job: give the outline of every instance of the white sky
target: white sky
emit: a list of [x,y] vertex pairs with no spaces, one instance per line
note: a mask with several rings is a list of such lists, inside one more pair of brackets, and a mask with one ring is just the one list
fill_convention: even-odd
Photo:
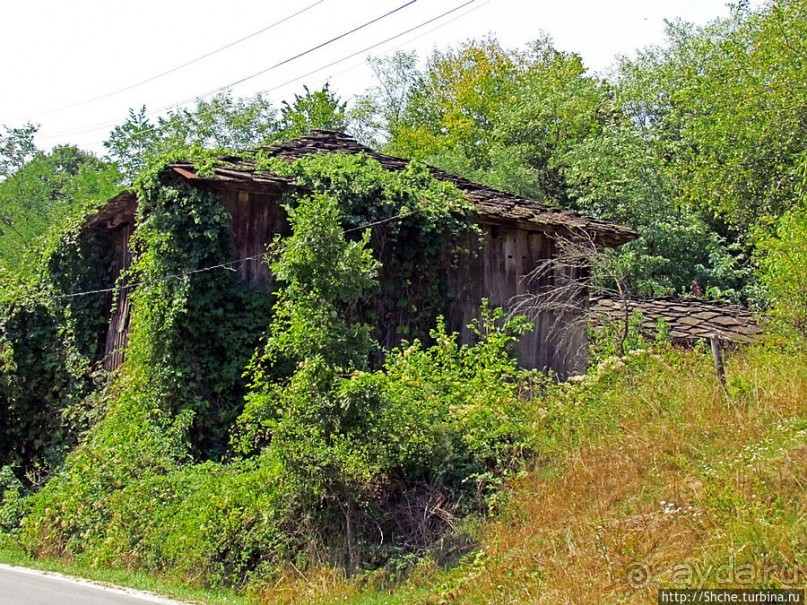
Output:
[[[125,121],[129,107],[156,111],[193,99],[280,63],[405,4],[409,0],[232,0],[228,2],[205,0],[140,0],[131,3],[118,0],[20,0],[0,3],[0,125],[19,126],[27,120],[41,124],[38,146],[47,149],[56,144],[71,143],[103,155],[102,143],[114,125]],[[419,29],[311,75],[306,74],[419,25],[471,0],[416,0],[410,6],[355,33],[231,88],[236,97],[266,90],[276,106],[306,85],[315,90],[326,81],[346,100],[374,83],[365,61],[366,54],[385,55],[397,49],[417,49],[422,58],[434,48],[445,48],[471,38],[493,33],[506,48],[521,47],[544,31],[552,36],[558,49],[580,53],[591,71],[604,71],[618,54],[631,55],[638,48],[663,42],[664,20],[678,17],[700,24],[729,13],[724,0],[474,0],[465,7]],[[86,101],[136,84],[251,34],[316,3],[312,8],[269,30],[210,57],[141,86],[91,102]]]

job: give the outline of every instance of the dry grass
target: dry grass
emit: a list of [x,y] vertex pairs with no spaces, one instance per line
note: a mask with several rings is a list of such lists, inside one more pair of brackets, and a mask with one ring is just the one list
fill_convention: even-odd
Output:
[[[299,578],[261,595],[270,603],[294,586],[296,600],[279,602],[445,603],[655,603],[659,587],[750,587],[801,586],[804,580],[807,546],[807,421],[807,363],[803,353],[759,348],[734,356],[727,369],[729,380],[726,391],[719,387],[708,357],[690,353],[677,353],[631,361],[548,403],[548,418],[563,417],[548,436],[556,457],[514,484],[506,512],[484,528],[479,549],[460,566],[446,572],[424,563],[409,580],[393,592],[360,590],[360,583],[321,573],[316,580]],[[563,453],[557,444],[568,443]]]

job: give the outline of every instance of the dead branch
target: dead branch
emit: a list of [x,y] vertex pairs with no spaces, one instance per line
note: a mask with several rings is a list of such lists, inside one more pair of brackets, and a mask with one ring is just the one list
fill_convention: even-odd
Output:
[[584,230],[576,230],[563,234],[551,235],[553,252],[549,257],[539,262],[533,270],[522,278],[526,292],[511,299],[512,310],[516,313],[525,315],[533,321],[546,321],[548,332],[563,342],[568,342],[594,322],[589,302],[592,297],[605,296],[618,300],[624,313],[620,325],[620,338],[619,347],[621,351],[627,337],[630,312],[630,293],[627,286],[624,268],[615,255],[607,253],[591,232]]

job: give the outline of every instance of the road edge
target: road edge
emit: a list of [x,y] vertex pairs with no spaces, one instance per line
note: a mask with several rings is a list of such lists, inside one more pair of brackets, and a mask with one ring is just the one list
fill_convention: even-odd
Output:
[[22,566],[11,565],[0,563],[0,570],[4,570],[8,571],[49,578],[84,586],[89,586],[112,593],[128,596],[132,596],[157,605],[191,605],[187,603],[167,598],[150,592],[116,585],[104,582],[68,575],[58,572],[47,571],[34,569]]

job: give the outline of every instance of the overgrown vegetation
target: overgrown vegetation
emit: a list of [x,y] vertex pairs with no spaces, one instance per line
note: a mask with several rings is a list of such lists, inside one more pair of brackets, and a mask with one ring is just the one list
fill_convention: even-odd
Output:
[[[311,195],[288,197],[286,208],[292,234],[275,242],[272,269],[280,285],[273,296],[246,289],[230,271],[212,270],[232,254],[228,218],[216,196],[159,180],[158,169],[138,183],[140,205],[134,264],[127,278],[140,284],[132,295],[132,328],[126,360],[109,383],[85,401],[95,422],[43,488],[27,498],[18,540],[29,552],[177,574],[204,584],[240,586],[292,564],[302,569],[329,563],[353,573],[405,555],[423,553],[467,513],[485,510],[491,489],[522,466],[531,446],[523,429],[531,405],[517,394],[537,379],[517,368],[508,349],[527,325],[487,310],[476,329],[478,344],[459,346],[437,316],[442,277],[460,245],[473,230],[458,192],[415,165],[401,173],[387,173],[374,161],[337,155],[272,166],[308,186]],[[387,319],[366,296],[383,288],[421,311],[408,322],[415,334],[431,335],[432,346],[417,338],[380,356],[376,338]],[[19,512],[17,498],[4,507],[11,519]],[[371,242],[379,242],[384,252],[374,258]]]
[[764,302],[754,284],[751,262],[756,229],[766,216],[779,217],[801,199],[806,144],[804,114],[807,92],[801,72],[807,55],[804,0],[775,0],[753,11],[743,2],[734,5],[731,16],[700,28],[677,22],[668,24],[668,43],[619,60],[607,79],[587,72],[578,54],[558,51],[546,36],[522,49],[504,49],[495,39],[471,40],[451,49],[435,50],[420,68],[416,55],[401,53],[373,63],[379,83],[356,103],[357,135],[389,152],[423,160],[477,181],[553,204],[569,207],[635,228],[642,237],[618,250],[634,294],[654,296],[689,293],[701,290],[711,297]]
[[[805,5],[801,0],[776,0],[753,12],[740,2],[729,19],[700,29],[670,24],[669,44],[621,61],[608,81],[588,74],[578,55],[557,51],[545,37],[523,51],[506,50],[492,38],[433,53],[422,69],[410,54],[374,61],[380,84],[349,109],[328,87],[298,95],[276,112],[265,98],[235,99],[226,93],[151,122],[144,107],[110,134],[104,161],[70,146],[36,151],[32,124],[0,134],[0,545],[93,568],[143,571],[203,587],[227,587],[256,602],[478,603],[651,601],[658,586],[722,586],[722,569],[753,571],[749,586],[803,586],[806,544],[804,515],[806,242],[804,109]],[[631,331],[601,335],[589,374],[561,385],[516,367],[510,349],[529,324],[486,307],[471,328],[477,342],[463,346],[444,327],[445,279],[458,255],[473,250],[477,237],[462,196],[419,163],[391,173],[367,157],[332,154],[287,163],[250,151],[258,168],[296,180],[300,188],[283,199],[291,230],[267,254],[277,285],[273,292],[250,291],[225,265],[233,256],[229,219],[218,197],[163,177],[166,158],[196,159],[204,171],[224,148],[240,152],[321,127],[349,128],[390,152],[423,160],[491,185],[635,227],[642,237],[607,258],[635,294],[694,293],[759,303],[769,319],[766,341],[729,356],[726,386],[719,385],[706,350],[681,351]],[[82,229],[86,215],[131,178],[140,201],[134,250],[131,336],[125,364],[111,376],[102,370],[102,347],[112,296],[110,244],[99,231]]]
[[581,382],[554,387],[536,404],[536,420],[530,425],[538,444],[537,468],[510,484],[507,502],[495,519],[476,530],[477,547],[456,565],[446,568],[435,558],[425,558],[410,566],[391,590],[373,573],[347,580],[328,569],[265,583],[259,595],[267,603],[465,603],[587,603],[656,602],[658,588],[797,588],[803,586],[806,569],[805,552],[805,393],[807,377],[803,344],[797,349],[768,344],[732,356],[727,367],[727,390],[720,388],[708,351],[684,351],[668,348],[639,350],[621,359],[614,358],[596,368]]

